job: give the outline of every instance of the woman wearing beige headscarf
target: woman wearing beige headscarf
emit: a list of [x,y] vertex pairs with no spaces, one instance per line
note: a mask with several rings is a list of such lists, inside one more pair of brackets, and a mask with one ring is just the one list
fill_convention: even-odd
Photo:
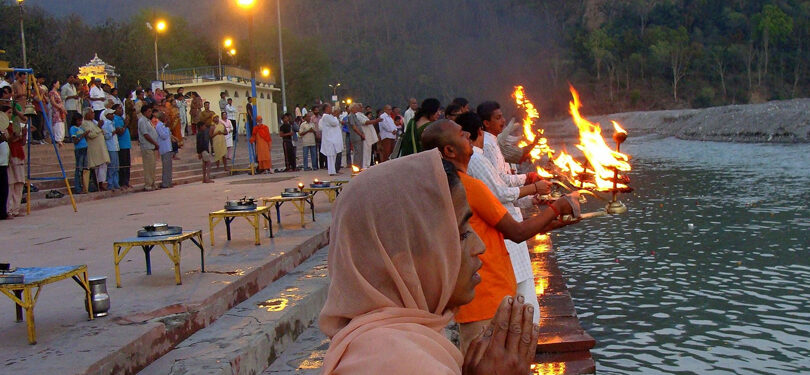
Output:
[[[452,165],[443,167],[440,154],[435,150],[416,154],[370,168],[354,179],[341,194],[332,212],[328,266],[331,279],[327,300],[320,316],[320,329],[333,340],[324,360],[324,374],[462,374],[462,365],[465,373],[486,373],[497,367],[503,373],[528,374],[529,358],[533,357],[538,331],[533,329],[527,307],[510,297],[504,299],[492,326],[472,345],[466,357],[441,333],[458,307],[473,299],[475,285],[481,280],[476,272],[482,264],[477,257],[484,251],[482,242],[469,226],[470,211],[463,188]],[[524,331],[525,340],[497,328],[498,323],[517,324]],[[395,191],[403,199],[390,199],[391,191]],[[452,173],[445,173],[445,168],[450,168]]]

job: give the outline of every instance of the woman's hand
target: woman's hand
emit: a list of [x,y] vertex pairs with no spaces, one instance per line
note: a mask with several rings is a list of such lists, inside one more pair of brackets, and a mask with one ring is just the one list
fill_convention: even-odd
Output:
[[529,304],[524,304],[523,296],[513,297],[507,296],[502,301],[490,325],[470,344],[464,360],[463,374],[517,374],[524,375],[529,373],[530,365],[534,359],[537,342],[539,335],[539,326],[533,325],[533,306]]

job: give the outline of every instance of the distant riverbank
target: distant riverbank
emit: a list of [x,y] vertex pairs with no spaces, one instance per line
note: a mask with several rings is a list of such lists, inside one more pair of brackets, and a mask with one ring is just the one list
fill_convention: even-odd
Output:
[[[594,116],[586,116],[590,121],[600,123],[604,134],[612,134],[611,120],[617,121],[634,135],[655,133],[690,140],[761,143],[810,143],[810,99],[796,99],[783,101],[774,101],[760,104],[734,105],[701,109],[671,110],[640,112],[631,112]],[[566,137],[575,137],[578,131],[570,119],[541,124],[549,138]]]

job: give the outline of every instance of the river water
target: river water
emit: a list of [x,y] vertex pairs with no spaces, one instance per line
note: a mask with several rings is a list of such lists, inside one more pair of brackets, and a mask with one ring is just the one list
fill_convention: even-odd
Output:
[[[635,193],[620,198],[630,210],[621,216],[588,220],[553,235],[557,255],[583,326],[598,342],[592,351],[599,374],[781,374],[810,373],[810,145],[770,145],[700,142],[648,136],[630,139],[621,149],[633,156],[631,178]],[[597,200],[591,199],[585,210],[598,208]]]

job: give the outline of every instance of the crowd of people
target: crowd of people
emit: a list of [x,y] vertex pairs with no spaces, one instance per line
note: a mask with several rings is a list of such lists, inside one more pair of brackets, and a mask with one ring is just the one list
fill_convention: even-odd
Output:
[[[296,149],[301,146],[304,171],[326,168],[331,176],[339,173],[344,153],[346,162],[367,170],[350,183],[334,206],[329,255],[330,287],[320,318],[320,327],[332,340],[323,365],[326,374],[376,373],[396,368],[398,373],[527,373],[536,345],[540,313],[526,241],[539,234],[578,222],[580,214],[577,192],[549,201],[550,183],[533,172],[520,174],[514,168],[521,160],[506,159],[498,140],[507,122],[497,101],[484,101],[472,111],[467,100],[459,97],[444,108],[437,99],[427,98],[420,103],[412,98],[405,112],[386,104],[376,111],[357,103],[344,107],[321,104],[283,114],[279,128],[286,168],[273,170],[271,157],[272,137],[261,116],[248,118],[249,142],[254,144],[259,169],[267,173],[298,170]],[[194,135],[206,183],[212,182],[210,171],[215,162],[227,169],[236,132],[232,100],[221,94],[218,116],[199,95],[137,89],[122,102],[109,97],[115,92],[99,82],[91,82],[86,96],[73,75],[62,85],[52,83],[48,101],[52,110],[54,140],[73,142],[76,159],[76,190],[86,192],[94,176],[99,190],[131,189],[128,171],[132,139],[137,139],[143,160],[145,190],[157,189],[154,173],[157,155],[163,164],[162,189],[171,187],[171,164],[186,135]],[[0,117],[0,193],[8,195],[8,205],[0,213],[18,215],[24,164],[26,79],[19,73],[10,87],[2,87]],[[459,346],[450,342],[441,332],[452,319],[459,325]],[[58,138],[58,119],[69,124],[67,140]],[[539,214],[523,219],[520,208],[539,207]],[[397,192],[396,204],[391,204],[391,192]]]
[[[381,145],[377,149],[395,159],[362,172],[342,193],[334,208],[329,251],[329,272],[331,279],[327,300],[319,318],[320,329],[332,339],[324,360],[324,374],[400,373],[463,374],[528,374],[539,333],[540,310],[526,241],[537,235],[580,221],[578,194],[574,192],[554,201],[547,198],[551,184],[532,172],[520,174],[513,167],[521,163],[508,153],[508,161],[499,142],[507,122],[497,101],[485,101],[471,111],[468,102],[461,97],[443,109],[438,99],[425,99],[418,107],[412,99],[392,151]],[[349,121],[351,127],[378,125],[388,120],[371,119],[365,113]],[[450,321],[458,322],[459,344],[455,346],[442,332]],[[520,208],[537,207],[539,214],[523,219]],[[359,130],[356,137],[362,141],[374,137]],[[362,158],[369,154],[367,148],[353,149]],[[396,204],[391,204],[391,192],[397,192]]]

